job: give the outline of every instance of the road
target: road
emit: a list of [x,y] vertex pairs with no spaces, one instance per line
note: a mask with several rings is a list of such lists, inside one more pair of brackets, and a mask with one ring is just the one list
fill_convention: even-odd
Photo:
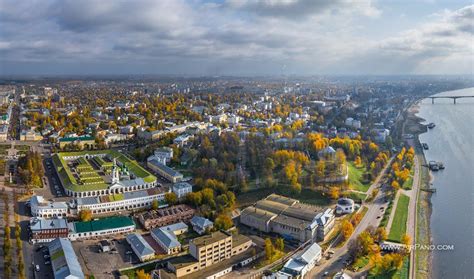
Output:
[[[418,155],[415,155],[414,160],[414,167],[415,169],[413,179],[412,189],[407,191],[403,190],[404,194],[410,197],[407,228],[407,234],[412,238],[412,243],[416,243],[416,237],[417,215],[417,205],[421,182],[420,179],[421,167],[422,169]],[[416,278],[416,256],[416,251],[412,249],[412,253],[410,255],[410,278]]]
[[[355,228],[354,232],[341,248],[333,249],[334,253],[332,258],[326,261],[323,260],[320,265],[313,268],[307,275],[308,278],[322,278],[321,274],[327,273],[331,274],[341,270],[345,267],[344,263],[349,257],[348,252],[349,244],[358,237],[359,234],[371,226],[378,227],[383,215],[383,211],[379,208],[383,207],[386,209],[388,204],[385,200],[385,191],[379,191],[379,192],[372,203],[364,204],[369,208],[359,225]],[[393,159],[393,156],[370,187],[368,191],[369,194],[375,189],[380,187],[382,179],[390,166]]]

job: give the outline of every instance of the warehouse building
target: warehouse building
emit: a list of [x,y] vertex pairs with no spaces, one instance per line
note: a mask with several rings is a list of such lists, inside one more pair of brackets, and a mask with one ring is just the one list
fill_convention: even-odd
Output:
[[[321,213],[322,209],[318,207],[301,203],[297,200],[274,194],[272,194],[264,199],[259,201],[253,205],[246,208],[241,212],[240,223],[267,233],[277,233],[287,239],[294,239],[303,242],[317,239],[318,227],[317,216]],[[328,226],[325,231],[332,229]],[[327,216],[325,217],[330,217],[329,211]]]
[[68,239],[62,238],[58,238],[50,242],[48,246],[49,253],[51,257],[51,264],[54,276],[55,279],[84,279],[85,277],[71,243]]
[[154,159],[147,161],[147,166],[157,174],[162,177],[171,182],[174,183],[180,182],[183,178],[183,175],[179,172],[161,163],[155,159]]

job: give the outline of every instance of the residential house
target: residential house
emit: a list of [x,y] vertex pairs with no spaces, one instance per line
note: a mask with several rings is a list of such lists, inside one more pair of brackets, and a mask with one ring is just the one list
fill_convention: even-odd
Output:
[[209,220],[206,218],[199,216],[194,216],[190,221],[194,231],[201,235],[205,234],[208,231],[213,228],[213,222]]

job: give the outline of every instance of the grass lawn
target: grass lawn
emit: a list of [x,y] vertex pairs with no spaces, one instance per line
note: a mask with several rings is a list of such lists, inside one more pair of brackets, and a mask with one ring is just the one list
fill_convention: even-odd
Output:
[[389,272],[385,274],[377,275],[369,275],[368,278],[371,279],[408,279],[409,277],[409,259],[410,258],[406,257],[400,270],[396,270]]
[[406,233],[408,213],[408,209],[410,198],[404,194],[400,194],[391,228],[388,236],[388,240],[396,242],[400,242],[402,237]]
[[360,168],[356,167],[353,162],[348,162],[349,172],[349,182],[351,185],[353,190],[361,191],[362,192],[366,192],[370,186],[370,182],[368,181],[364,181],[364,177],[363,176],[365,172],[365,168],[364,167]]
[[357,192],[347,191],[346,196],[347,197],[352,199],[356,201],[362,201],[366,199],[367,195],[362,193]]
[[360,257],[356,259],[354,263],[352,264],[352,268],[354,271],[358,271],[360,269],[364,268],[369,262],[369,257],[367,256],[363,256],[365,257]]

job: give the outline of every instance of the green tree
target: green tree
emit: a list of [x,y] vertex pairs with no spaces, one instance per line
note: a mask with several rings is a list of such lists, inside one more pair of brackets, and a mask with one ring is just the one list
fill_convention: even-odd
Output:
[[231,218],[227,215],[223,213],[220,213],[215,220],[214,225],[215,228],[219,230],[226,230],[230,229],[234,225]]
[[155,210],[159,208],[159,204],[158,200],[153,200],[152,203],[152,209]]
[[187,203],[196,207],[200,206],[202,203],[202,193],[200,192],[191,192],[186,195],[185,199]]
[[167,204],[172,205],[176,204],[178,200],[177,197],[177,195],[173,192],[169,192],[165,194],[165,200]]
[[278,248],[278,250],[283,252],[284,250],[284,242],[283,238],[280,237],[276,239],[275,244],[277,250]]

